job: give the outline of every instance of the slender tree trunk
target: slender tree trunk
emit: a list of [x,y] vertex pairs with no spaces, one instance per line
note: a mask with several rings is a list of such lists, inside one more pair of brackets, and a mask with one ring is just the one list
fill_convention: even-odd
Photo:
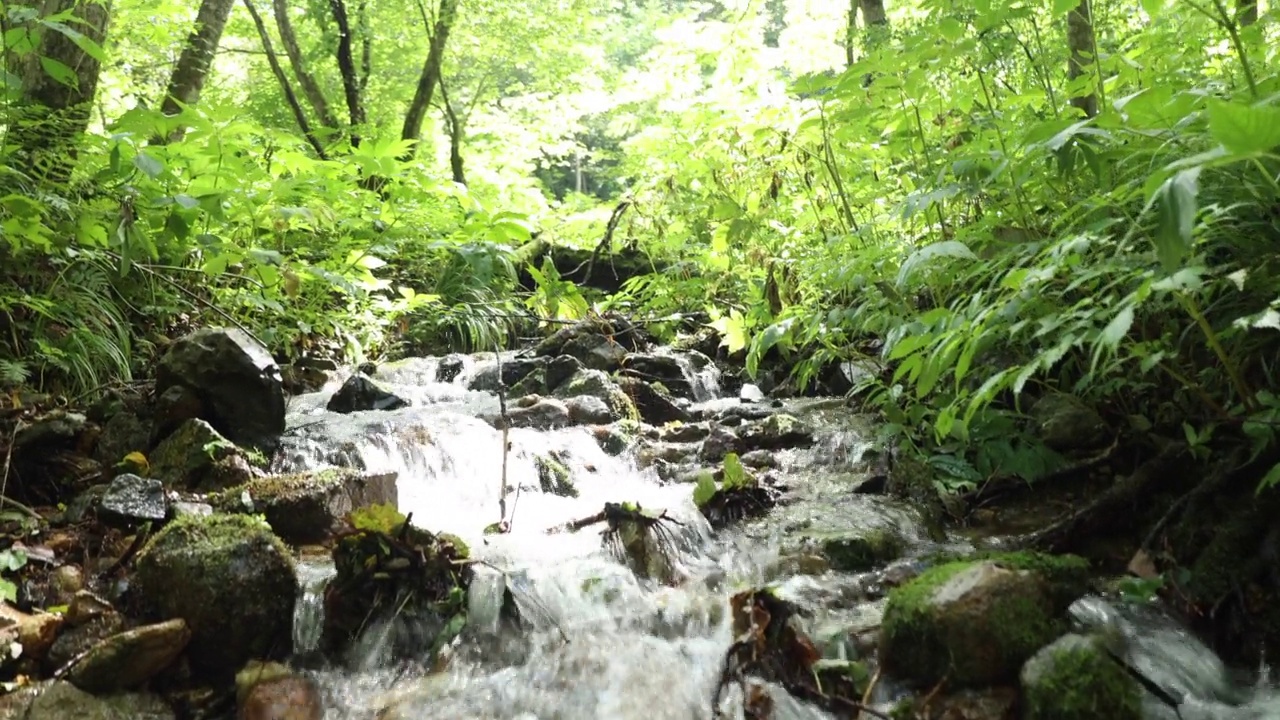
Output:
[[[883,42],[887,33],[888,23],[884,0],[857,0],[861,14],[864,30],[864,48],[868,51],[875,49]],[[863,87],[869,87],[875,79],[873,73],[867,73],[863,79]]]
[[[1091,0],[1081,0],[1080,4],[1068,13],[1067,22],[1067,37],[1070,54],[1068,62],[1068,83],[1074,83],[1077,79],[1093,72],[1094,54],[1094,30],[1092,22]],[[1070,104],[1081,111],[1088,118],[1096,117],[1098,110],[1098,98],[1095,90],[1083,95],[1072,94]]]
[[844,41],[844,46],[846,61],[846,68],[850,67],[854,64],[855,58],[855,45],[857,34],[858,0],[849,0],[849,6],[846,18],[846,29]]
[[191,105],[197,102],[214,60],[221,37],[235,0],[202,0],[195,22],[195,26],[188,38],[172,74],[160,110],[167,115],[175,115],[181,111],[181,105]]
[[372,68],[372,35],[369,24],[368,15],[368,0],[361,0],[357,9],[357,21],[360,28],[362,45],[361,52],[361,61],[359,79],[359,88],[363,97],[368,84]]
[[[6,143],[14,147],[17,161],[12,166],[23,170],[36,182],[54,185],[68,182],[76,163],[78,146],[90,122],[93,101],[99,79],[100,61],[78,45],[70,37],[78,33],[100,48],[105,40],[110,20],[110,6],[108,0],[44,0],[34,3],[37,18],[46,18],[69,10],[78,21],[61,24],[67,33],[44,27],[38,46],[30,53],[11,59],[9,71],[21,80],[21,90],[16,121],[9,126]],[[27,32],[36,32],[32,23],[26,27]],[[7,28],[10,34],[22,26]]]
[[274,50],[269,33],[252,0],[243,0],[244,5],[248,9],[258,33],[270,67],[280,86],[286,101],[299,127],[319,158],[327,160],[327,154],[312,129],[304,111]]
[[306,98],[321,125],[334,130],[339,129],[339,125],[329,108],[327,98],[312,74],[308,70],[300,49],[289,15],[289,0],[273,0],[273,12],[280,38],[294,75]]
[[453,181],[459,184],[466,185],[462,146],[465,136],[465,127],[448,95],[446,86],[442,79],[439,84],[442,99],[447,131],[450,139],[450,167]]
[[339,32],[338,46],[336,53],[337,63],[342,80],[351,128],[350,138],[353,147],[358,147],[361,141],[360,128],[366,123],[366,114],[360,89],[360,84],[352,50],[353,40],[351,27],[344,0],[330,0],[330,7]]
[[427,110],[430,106],[435,89],[440,82],[443,57],[449,33],[456,18],[458,0],[441,0],[430,41],[428,53],[421,72],[414,97],[406,114],[400,137],[405,140],[413,140],[415,144],[409,151],[410,159],[416,150],[416,142],[420,137]]

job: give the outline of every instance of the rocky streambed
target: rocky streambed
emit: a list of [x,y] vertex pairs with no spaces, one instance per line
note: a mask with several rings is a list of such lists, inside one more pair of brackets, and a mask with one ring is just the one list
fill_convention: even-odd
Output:
[[945,718],[949,719],[1280,718],[1280,705],[1257,676],[1233,672],[1157,607],[1125,598],[1081,558],[1004,551],[1001,539],[948,529],[944,512],[903,501],[915,481],[874,447],[872,427],[840,398],[779,398],[735,381],[697,350],[656,347],[626,323],[569,326],[526,352],[419,358],[348,371],[318,361],[280,368],[263,349],[237,331],[207,330],[176,342],[158,370],[155,387],[114,394],[82,414],[63,410],[32,417],[15,432],[12,488],[40,509],[10,533],[15,592],[2,621],[9,648],[0,718],[583,718]]

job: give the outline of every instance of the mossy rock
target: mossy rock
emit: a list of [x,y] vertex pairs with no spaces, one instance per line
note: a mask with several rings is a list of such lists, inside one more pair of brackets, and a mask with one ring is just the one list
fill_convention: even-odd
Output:
[[1069,582],[1087,566],[1081,558],[1058,558],[1030,553],[1018,553],[978,560],[958,561],[936,566],[890,593],[881,631],[882,660],[886,670],[904,679],[930,685],[947,678],[952,687],[963,688],[1012,682],[1024,662],[1041,647],[1054,639],[1063,628],[1062,614],[1070,600]]
[[397,505],[397,473],[368,474],[347,467],[321,470],[255,479],[235,488],[210,496],[209,500],[216,509],[228,512],[261,513],[279,536],[288,542],[297,545],[321,542],[329,538],[348,514],[355,510],[375,505]]
[[171,487],[193,490],[218,490],[247,480],[251,473],[248,463],[239,449],[204,420],[192,419],[182,423],[152,451],[149,457],[151,475]]
[[812,537],[821,547],[822,553],[827,559],[832,569],[845,572],[863,572],[888,563],[900,558],[906,546],[901,536],[891,530],[885,529],[875,529],[863,532],[843,533]]
[[180,517],[160,531],[140,553],[131,590],[144,615],[159,620],[183,618],[193,634],[187,650],[192,670],[216,680],[230,679],[249,658],[282,659],[290,654],[293,613],[299,591],[293,561],[287,548],[263,521],[240,514]]
[[1071,634],[1064,636],[1037,652],[1024,666],[1021,672],[1024,720],[1142,720],[1142,690],[1121,665],[1108,655],[1102,638]]
[[535,464],[537,471],[541,490],[545,493],[568,497],[579,497],[579,492],[573,482],[570,469],[561,461],[552,455],[540,455],[535,457]]
[[590,396],[599,398],[607,404],[615,419],[639,421],[640,417],[635,404],[629,396],[601,370],[585,369],[577,372],[553,391],[555,396],[562,399],[580,396]]

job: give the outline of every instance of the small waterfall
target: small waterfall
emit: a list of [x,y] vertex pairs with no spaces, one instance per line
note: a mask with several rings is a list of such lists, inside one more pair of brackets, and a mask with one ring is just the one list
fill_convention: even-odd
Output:
[[293,634],[293,647],[295,653],[302,654],[313,652],[319,648],[323,626],[324,614],[324,591],[327,583],[334,573],[333,565],[327,562],[305,561],[298,564],[298,574],[302,592],[294,611]]

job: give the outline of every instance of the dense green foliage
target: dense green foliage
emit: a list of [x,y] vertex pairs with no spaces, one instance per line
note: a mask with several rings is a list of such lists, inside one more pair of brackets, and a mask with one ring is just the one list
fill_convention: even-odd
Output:
[[[4,154],[0,154],[0,382],[38,384],[76,394],[137,372],[164,337],[193,322],[237,322],[285,358],[331,346],[348,359],[503,344],[532,322],[615,308],[646,318],[701,311],[751,372],[780,361],[806,386],[835,364],[871,356],[889,367],[859,388],[892,439],[926,456],[954,491],[1002,474],[1034,479],[1060,461],[1022,431],[1021,408],[1049,388],[1072,391],[1138,430],[1174,433],[1202,452],[1223,435],[1246,440],[1258,455],[1273,446],[1280,403],[1270,388],[1280,324],[1277,38],[1274,9],[1214,0],[1094,0],[1091,28],[1072,72],[1066,19],[1080,3],[929,0],[888,2],[888,24],[845,30],[850,6],[815,2],[460,2],[445,48],[439,86],[420,142],[402,139],[402,123],[441,8],[421,3],[353,4],[355,56],[367,49],[360,122],[313,117],[313,143],[290,114],[246,8],[236,5],[200,101],[169,117],[156,110],[194,11],[166,0],[120,1],[102,46],[80,34],[70,13],[40,18],[22,4],[4,3]],[[88,128],[76,129],[74,170],[52,180],[14,150],[31,102],[19,61],[48,52],[41,39],[60,34],[104,62]],[[538,291],[517,293],[518,247],[531,237],[590,249],[625,200],[613,246],[634,245],[677,270],[641,276],[607,299],[565,282],[547,265],[529,269]],[[337,117],[344,93],[341,37],[323,2],[291,12],[302,59]],[[62,83],[77,83],[76,71],[53,58],[36,65]]]

